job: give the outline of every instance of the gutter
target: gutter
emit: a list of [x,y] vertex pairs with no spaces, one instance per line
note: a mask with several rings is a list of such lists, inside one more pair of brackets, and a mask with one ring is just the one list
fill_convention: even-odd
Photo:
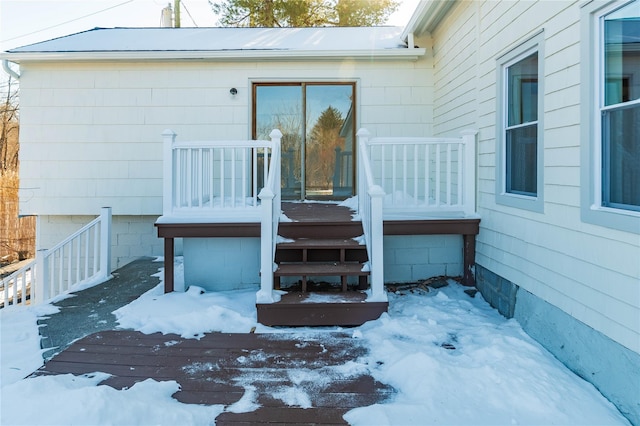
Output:
[[21,79],[20,78],[20,75],[9,66],[9,60],[7,59],[2,59],[2,67],[5,72],[17,80]]
[[[9,61],[16,63],[23,61],[111,61],[119,60],[132,61],[162,61],[185,60],[233,60],[237,61],[274,60],[306,60],[310,59],[333,60],[342,60],[347,59],[360,60],[383,59],[402,59],[414,61],[425,55],[427,49],[417,48],[411,49],[402,48],[398,49],[362,50],[345,51],[341,50],[320,51],[316,50],[236,50],[200,51],[90,51],[68,52],[4,52],[3,65]],[[13,70],[4,69],[9,73],[16,74]]]

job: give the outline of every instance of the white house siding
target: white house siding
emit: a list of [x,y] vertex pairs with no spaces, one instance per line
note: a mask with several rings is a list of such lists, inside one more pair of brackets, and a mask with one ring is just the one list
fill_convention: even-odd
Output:
[[[580,83],[580,7],[578,2],[483,2],[460,2],[433,34],[435,79],[434,128],[439,135],[454,134],[459,130],[470,126],[479,128],[478,178],[478,209],[482,219],[477,251],[477,263],[549,302],[634,351],[640,353],[640,336],[638,332],[640,289],[640,239],[637,235],[582,223],[580,219],[579,87]],[[544,214],[499,205],[495,203],[496,59],[540,31],[544,31],[544,187]],[[478,105],[478,111],[469,111],[469,104]]]
[[[592,84],[580,81],[581,66],[580,61],[581,2],[565,1],[474,1],[457,3],[432,34],[434,55],[434,129],[437,135],[455,135],[459,130],[470,127],[478,129],[478,211],[482,218],[476,257],[477,264],[565,313],[631,351],[637,367],[640,348],[640,235],[582,223],[580,215],[580,187],[585,184],[580,178],[580,84]],[[544,115],[543,119],[544,169],[544,213],[538,213],[496,204],[496,133],[497,59],[542,31],[544,43]],[[627,390],[627,401],[617,402],[631,418],[640,419],[636,388]],[[590,350],[583,339],[574,343],[582,346],[583,359]],[[619,371],[618,378],[634,373],[636,387],[639,375],[630,371]],[[559,339],[572,339],[568,332]]]
[[[342,60],[276,62],[272,61],[226,63],[213,61],[139,62],[21,62],[21,213],[45,216],[39,229],[40,241],[48,245],[56,241],[60,229],[72,228],[78,215],[95,216],[103,206],[113,207],[114,222],[128,223],[128,217],[140,218],[145,235],[162,211],[162,131],[169,127],[176,132],[179,140],[246,139],[250,137],[251,109],[251,83],[270,81],[356,81],[357,125],[367,127],[374,136],[432,134],[431,105],[433,82],[428,71],[432,61],[425,57],[417,61],[395,60],[366,61]],[[138,257],[162,251],[161,241],[156,238],[152,242],[142,241],[125,249],[115,247],[116,267]],[[113,241],[137,241],[127,226],[116,228]],[[234,86],[239,92],[232,97],[228,90]]]

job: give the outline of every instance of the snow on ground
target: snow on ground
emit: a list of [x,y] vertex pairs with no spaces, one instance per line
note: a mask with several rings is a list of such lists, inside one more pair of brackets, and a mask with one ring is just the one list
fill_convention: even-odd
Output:
[[[389,294],[390,313],[356,328],[291,329],[266,327],[256,323],[255,290],[206,293],[195,287],[184,293],[162,294],[163,283],[115,313],[121,327],[131,327],[146,333],[176,333],[187,338],[197,338],[210,331],[247,333],[254,327],[258,333],[281,333],[293,331],[298,335],[309,333],[314,339],[325,333],[351,331],[354,338],[363,340],[371,350],[365,357],[334,369],[332,377],[349,376],[366,370],[376,379],[397,389],[396,397],[385,403],[352,410],[344,416],[349,423],[367,425],[446,424],[630,424],[595,388],[572,373],[524,332],[516,321],[503,318],[478,295],[471,299],[457,283],[450,282],[450,286],[428,292],[419,289]],[[228,407],[182,404],[171,398],[178,385],[175,381],[159,382],[150,379],[121,391],[97,384],[106,377],[101,373],[77,377],[69,375],[21,379],[42,364],[37,338],[36,316],[54,312],[50,304],[39,308],[0,309],[2,355],[1,424],[195,424],[210,424],[221,411],[251,411],[258,408],[249,382],[243,399]],[[297,407],[308,407],[313,404],[293,389],[278,389],[280,399]],[[314,371],[301,371],[299,380],[314,379]]]

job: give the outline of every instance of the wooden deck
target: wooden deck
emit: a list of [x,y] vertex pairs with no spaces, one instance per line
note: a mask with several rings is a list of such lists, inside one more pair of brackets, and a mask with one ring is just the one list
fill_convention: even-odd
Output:
[[[366,354],[367,350],[360,341],[342,333],[284,334],[233,334],[211,333],[198,340],[182,338],[176,335],[144,334],[133,331],[105,331],[88,336],[76,342],[36,371],[33,375],[72,374],[77,375],[94,372],[104,372],[113,375],[102,384],[122,389],[149,378],[161,381],[176,380],[182,389],[172,396],[182,403],[211,405],[222,404],[228,407],[241,399],[247,389],[255,389],[255,403],[261,406],[254,411],[246,413],[223,412],[215,419],[216,425],[265,424],[316,424],[323,425],[346,424],[342,417],[350,409],[382,402],[394,394],[394,389],[375,381],[370,375],[347,376],[335,369]],[[285,396],[294,393],[299,401],[309,401],[301,406],[285,404]]]
[[[326,238],[345,239],[352,238],[354,232],[362,232],[360,223],[352,220],[352,212],[347,208],[341,207],[334,203],[306,202],[282,202],[283,212],[292,222],[280,221],[279,234],[287,238]],[[475,240],[479,230],[480,218],[424,218],[426,219],[384,220],[383,227],[383,235],[441,235],[448,234],[463,235],[463,285],[474,286],[473,267],[475,263]],[[165,292],[173,292],[173,273],[174,239],[182,237],[188,238],[209,237],[260,237],[260,222],[249,223],[168,223],[156,223],[159,237],[164,239],[165,276]]]

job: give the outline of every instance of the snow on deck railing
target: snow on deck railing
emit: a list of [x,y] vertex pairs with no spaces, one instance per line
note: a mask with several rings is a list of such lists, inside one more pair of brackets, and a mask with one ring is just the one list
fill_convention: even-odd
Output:
[[426,213],[457,212],[467,215],[475,214],[475,139],[476,131],[462,131],[462,138],[384,137],[367,139],[369,157],[375,182],[381,186],[385,193],[384,207],[385,217],[398,213]]
[[0,302],[0,306],[6,306],[12,304],[41,303],[65,292],[75,286],[105,281],[109,278],[111,270],[111,207],[104,207],[97,218],[50,249],[39,250],[36,255],[36,259],[2,280],[2,291]]
[[259,194],[269,177],[275,141],[254,140],[226,141],[176,141],[176,133],[166,129],[163,133],[164,149],[164,163],[163,216],[170,216],[211,214],[217,212],[235,215],[244,210],[256,212],[259,207]]
[[366,129],[361,129],[357,132],[358,140],[358,152],[360,161],[358,163],[358,196],[359,212],[362,222],[370,268],[371,290],[370,301],[384,300],[384,272],[383,267],[384,263],[383,254],[383,203],[384,191],[380,186],[376,185],[371,168],[368,143],[369,133]]

